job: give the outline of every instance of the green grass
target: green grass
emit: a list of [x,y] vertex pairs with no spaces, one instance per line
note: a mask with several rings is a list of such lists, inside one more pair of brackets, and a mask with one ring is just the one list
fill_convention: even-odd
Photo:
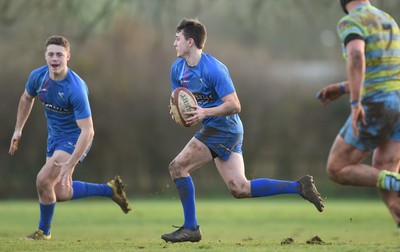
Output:
[[[242,200],[226,199],[198,200],[198,217],[203,233],[203,240],[198,243],[180,243],[176,244],[166,243],[159,238],[162,234],[174,230],[170,225],[181,225],[183,217],[179,199],[163,200],[132,200],[134,211],[126,215],[113,203],[107,199],[95,200],[79,200],[57,204],[52,229],[52,241],[38,241],[26,240],[19,238],[34,231],[38,221],[38,203],[34,201],[0,201],[0,251],[172,251],[323,251],[400,251],[399,234],[388,212],[380,200],[326,200],[326,210],[322,213],[317,212],[312,205],[296,197],[279,197],[266,199],[246,199]],[[309,244],[305,242],[317,234],[325,244]],[[280,242],[289,237],[294,239],[294,243],[282,246]]]

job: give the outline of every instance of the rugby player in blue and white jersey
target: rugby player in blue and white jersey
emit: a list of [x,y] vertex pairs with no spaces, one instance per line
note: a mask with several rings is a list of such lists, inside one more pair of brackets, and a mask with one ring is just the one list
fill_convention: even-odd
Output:
[[[335,139],[328,158],[327,167],[328,174],[334,182],[345,185],[375,187],[379,189],[383,199],[397,225],[400,226],[400,199],[398,195],[400,191],[400,176],[399,172],[400,158],[400,31],[397,23],[389,14],[371,5],[368,0],[341,0],[341,5],[346,15],[338,22],[338,31],[342,44],[343,54],[347,62],[347,81],[328,85],[319,92],[319,99],[323,105],[335,100],[345,93],[349,93],[351,114]],[[372,155],[372,165],[361,163],[367,157]]]
[[188,112],[191,116],[187,122],[191,125],[202,123],[202,127],[169,165],[169,172],[178,190],[184,213],[184,223],[178,230],[162,235],[161,238],[168,242],[199,242],[202,237],[197,221],[195,205],[195,188],[190,173],[213,160],[221,176],[232,194],[236,198],[264,197],[279,194],[295,194],[300,195],[314,204],[318,211],[322,211],[324,206],[320,195],[315,187],[312,176],[306,175],[296,181],[286,181],[263,178],[247,181],[242,153],[243,131],[243,126],[238,114],[242,108],[229,72],[226,66],[210,55],[203,52],[206,39],[206,28],[196,19],[183,19],[176,29],[176,37],[173,45],[176,49],[178,58],[172,65],[170,76],[172,89],[182,86],[187,88],[195,95],[198,105],[193,112]]
[[25,90],[21,96],[18,108],[16,124],[9,151],[9,155],[14,155],[17,150],[22,135],[22,131],[29,116],[36,97],[38,97],[44,108],[47,121],[48,132],[46,162],[37,175],[36,184],[40,206],[40,218],[38,228],[35,232],[26,237],[37,240],[47,240],[51,239],[50,229],[56,202],[92,196],[100,196],[109,197],[119,205],[125,214],[130,210],[122,182],[119,176],[105,184],[96,184],[77,181],[72,181],[72,177],[75,167],[86,155],[93,140],[94,132],[90,106],[88,96],[88,89],[84,81],[74,72],[68,68],[67,63],[70,58],[70,46],[68,40],[60,36],[52,36],[45,41],[45,59],[48,64],[32,71],[27,81]]

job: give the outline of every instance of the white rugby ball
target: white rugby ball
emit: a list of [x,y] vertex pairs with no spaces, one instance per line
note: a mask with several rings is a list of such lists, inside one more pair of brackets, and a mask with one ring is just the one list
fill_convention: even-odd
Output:
[[186,127],[190,127],[190,125],[188,125],[186,121],[189,117],[189,116],[184,114],[185,112],[189,112],[194,110],[193,106],[197,106],[197,101],[193,94],[187,88],[183,87],[177,87],[172,93],[170,99],[170,113],[175,122],[181,125]]

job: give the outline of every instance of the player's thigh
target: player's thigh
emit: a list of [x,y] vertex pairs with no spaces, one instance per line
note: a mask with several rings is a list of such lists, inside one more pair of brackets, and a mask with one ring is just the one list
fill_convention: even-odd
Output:
[[218,171],[226,184],[227,184],[229,188],[232,185],[242,185],[247,183],[248,181],[245,175],[245,169],[244,162],[242,154],[234,152],[233,152],[228,159],[224,161],[220,158],[216,158],[215,161],[216,166],[218,170]]
[[370,153],[359,150],[352,145],[347,143],[339,134],[335,140],[333,144],[329,154],[327,166],[328,172],[332,172],[337,171],[347,166],[357,164],[361,162],[362,160],[370,155]]
[[173,173],[181,173],[179,174],[173,174],[173,178],[184,176],[182,173],[190,173],[200,167],[212,160],[212,156],[210,151],[208,147],[200,141],[193,137],[171,163],[170,166],[170,171]]
[[387,140],[377,148],[376,149],[373,154],[373,166],[378,169],[383,170],[387,170],[397,172],[399,171],[400,159],[400,142],[391,140]]
[[55,151],[52,157],[48,157],[45,164],[40,171],[38,175],[38,180],[40,181],[49,183],[50,182],[57,182],[59,178],[60,170],[61,169],[54,164],[56,163],[60,163],[65,162],[70,158],[70,154],[64,151],[58,150],[56,151]]

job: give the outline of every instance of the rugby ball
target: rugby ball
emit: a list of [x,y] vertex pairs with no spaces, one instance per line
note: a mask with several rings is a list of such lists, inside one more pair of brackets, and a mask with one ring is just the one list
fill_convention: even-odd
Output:
[[171,115],[173,120],[180,125],[187,127],[191,127],[186,122],[186,121],[189,117],[190,116],[184,114],[185,112],[189,112],[194,110],[193,106],[197,106],[197,101],[193,94],[186,88],[184,87],[177,87],[172,93],[170,99],[170,107],[169,105]]

